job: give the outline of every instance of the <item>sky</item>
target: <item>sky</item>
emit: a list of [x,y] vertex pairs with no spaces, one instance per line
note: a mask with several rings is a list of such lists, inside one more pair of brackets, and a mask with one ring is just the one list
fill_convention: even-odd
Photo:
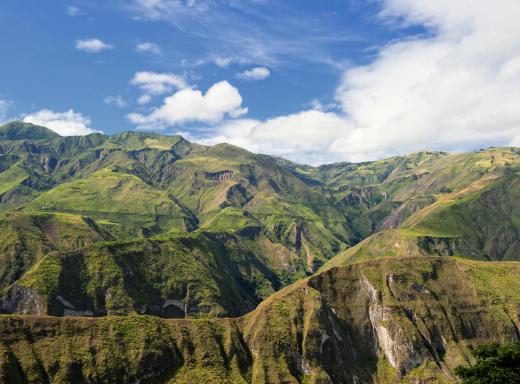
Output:
[[205,144],[228,142],[256,152],[285,157],[290,160],[313,165],[341,161],[366,161],[423,150],[468,151],[490,146],[520,146],[520,1],[514,0],[110,0],[3,0],[0,6],[0,121],[21,120],[48,127],[62,135],[83,135],[95,132],[112,134],[127,130],[153,131],[168,134],[180,134],[193,141]]

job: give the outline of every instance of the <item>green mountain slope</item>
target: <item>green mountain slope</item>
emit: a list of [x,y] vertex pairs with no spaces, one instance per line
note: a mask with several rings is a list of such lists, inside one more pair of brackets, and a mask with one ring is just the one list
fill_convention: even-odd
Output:
[[343,163],[312,167],[254,153],[226,144],[207,146],[190,143],[181,137],[130,131],[111,136],[98,133],[82,137],[62,137],[43,127],[15,122],[0,127],[0,313],[0,383],[11,383],[317,383],[455,383],[454,367],[472,362],[471,349],[485,342],[520,339],[520,150],[515,148],[491,148],[470,153],[425,152],[360,164]]
[[80,216],[60,213],[6,212],[0,214],[0,289],[4,289],[17,280],[36,262],[52,251],[61,251],[82,248],[100,241],[105,241],[113,239],[111,235],[98,226],[94,221]]
[[211,382],[228,383],[418,383],[455,383],[453,372],[455,365],[471,362],[470,349],[482,343],[493,341],[503,342],[517,337],[519,326],[520,265],[516,263],[487,263],[448,258],[397,258],[329,270],[280,291],[244,318],[213,320],[161,320],[151,317],[135,316],[94,319],[64,319],[40,317],[0,317],[0,334],[1,346],[0,373],[11,382],[102,383],[118,382],[173,383]]
[[479,180],[456,192],[441,196],[432,204],[411,214],[398,229],[381,231],[369,237],[355,246],[341,253],[326,264],[324,268],[377,258],[384,257],[428,255],[455,256],[484,260],[520,260],[520,180],[517,171],[509,171],[506,176],[498,179]]
[[155,189],[136,176],[130,174],[118,172],[111,169],[104,168],[91,174],[86,177],[63,183],[48,191],[41,194],[26,207],[30,209],[43,211],[66,212],[88,215],[96,219],[109,230],[113,230],[116,234],[128,232],[137,237],[143,234],[138,231],[144,231],[150,233],[156,233],[173,228],[184,230],[189,230],[197,226],[197,220],[189,210],[185,209],[176,201],[171,199],[166,191]]
[[[312,168],[265,155],[257,155],[225,143],[211,147],[191,143],[178,136],[164,136],[152,133],[125,132],[114,136],[95,134],[82,137],[61,137],[42,127],[16,122],[0,127],[0,209],[5,212],[44,217],[61,232],[67,232],[62,217],[76,217],[90,229],[71,226],[69,246],[62,238],[52,243],[41,229],[21,226],[17,236],[38,233],[27,240],[19,240],[8,231],[0,235],[0,240],[6,244],[1,284],[4,310],[25,313],[75,313],[58,300],[62,295],[63,270],[73,269],[75,287],[66,287],[79,296],[78,303],[71,305],[77,313],[150,313],[171,316],[159,309],[169,297],[189,301],[179,286],[191,281],[191,291],[199,293],[187,315],[237,315],[246,313],[268,294],[317,270],[324,265],[339,265],[386,256],[451,255],[484,260],[517,260],[519,256],[518,180],[519,152],[513,148],[495,148],[468,154],[428,152],[358,164],[342,163]],[[171,284],[170,269],[158,274],[136,273],[136,265],[143,265],[145,272],[154,262],[176,265],[181,257],[197,267],[183,272],[178,284]],[[110,277],[83,273],[97,262],[91,255],[108,254]],[[236,273],[236,259],[226,253],[230,239],[241,244],[242,270]],[[239,282],[224,289],[219,281],[229,274]],[[118,299],[108,306],[103,296],[116,289]],[[197,240],[185,249],[178,239],[189,239],[194,235]],[[25,304],[26,288],[37,303]],[[134,253],[142,256],[124,263],[120,260]],[[135,292],[140,289],[152,292],[144,299]],[[163,250],[150,249],[150,244],[160,242]],[[116,241],[108,247],[99,241]],[[202,248],[203,258],[193,258]],[[94,235],[88,242],[86,233]]]
[[136,313],[157,315],[165,317],[205,316],[237,316],[254,309],[261,300],[281,288],[283,276],[276,276],[273,262],[262,258],[277,248],[260,234],[240,237],[230,234],[195,232],[190,234],[143,240],[98,243],[75,251],[50,253],[41,259],[18,280],[5,291],[2,305],[3,311],[40,315],[116,315]]
[[325,192],[335,201],[338,208],[350,218],[351,230],[354,235],[353,242],[357,242],[379,230],[398,227],[413,213],[432,204],[447,194],[462,192],[472,184],[483,186],[492,180],[501,179],[511,172],[519,169],[520,151],[514,148],[491,148],[473,153],[452,154],[433,152],[426,152],[367,163],[353,164],[335,164],[323,166],[310,171],[314,179],[322,184]]

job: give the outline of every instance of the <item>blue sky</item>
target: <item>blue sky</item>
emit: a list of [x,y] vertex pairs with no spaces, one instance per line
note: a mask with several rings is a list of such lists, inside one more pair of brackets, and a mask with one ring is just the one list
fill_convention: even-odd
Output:
[[[389,0],[288,0],[151,0],[77,1],[5,0],[0,7],[0,39],[2,54],[0,77],[0,120],[15,118],[45,124],[62,134],[82,134],[97,130],[110,134],[129,129],[149,129],[166,133],[181,133],[193,140],[208,143],[227,141],[260,152],[270,153],[309,163],[376,158],[413,150],[430,149],[466,150],[486,144],[515,144],[519,139],[518,120],[515,112],[517,91],[510,86],[519,78],[515,68],[507,80],[496,67],[514,61],[519,51],[513,17],[520,16],[514,0],[499,0],[503,10],[489,10],[485,0],[478,0],[465,7],[463,1]],[[466,100],[458,105],[446,105],[446,99],[453,90],[449,82],[459,72],[471,77],[457,76],[451,84],[461,88],[470,83],[479,100]],[[506,47],[500,51],[492,50],[490,63],[479,62],[478,51],[487,52],[498,41]],[[503,20],[493,28],[503,32],[496,41],[486,41],[489,21]],[[490,121],[497,116],[505,116],[503,121]],[[496,94],[508,98],[499,102]],[[499,89],[490,89],[491,81]]]
[[[138,8],[133,8],[124,2],[77,1],[6,0],[0,8],[0,36],[4,59],[0,76],[1,96],[14,102],[12,114],[30,113],[43,108],[59,111],[73,109],[91,117],[93,128],[109,133],[135,128],[124,116],[136,107],[135,103],[141,92],[129,82],[137,71],[171,72],[187,77],[190,84],[204,91],[217,81],[227,80],[239,89],[251,117],[263,119],[304,109],[316,98],[326,104],[333,101],[334,90],[344,67],[370,60],[372,46],[384,43],[399,31],[386,28],[375,22],[378,4],[337,1],[290,1],[281,7],[280,1],[247,2],[246,6],[217,4],[206,16],[197,13],[161,18],[143,16]],[[75,49],[76,40],[95,38],[114,47],[98,53],[88,53]],[[237,78],[235,73],[266,66],[271,75],[263,81],[249,81]],[[136,46],[143,43],[153,43],[159,47],[161,54],[136,52]],[[105,98],[120,95],[128,104],[127,109],[105,104]],[[219,59],[234,60],[226,67],[220,67],[214,62]]]

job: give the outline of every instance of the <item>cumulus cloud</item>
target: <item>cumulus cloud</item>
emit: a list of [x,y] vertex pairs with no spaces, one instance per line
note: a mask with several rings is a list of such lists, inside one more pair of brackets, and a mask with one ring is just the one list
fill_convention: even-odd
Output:
[[127,115],[130,121],[142,128],[155,128],[159,129],[185,122],[195,121],[209,123],[219,123],[225,116],[238,117],[248,112],[246,108],[241,108],[242,98],[238,90],[226,81],[221,81],[210,87],[204,95],[200,90],[185,88],[164,99],[163,105],[154,109],[150,114],[146,115],[135,113]]
[[345,119],[335,114],[316,110],[307,110],[295,114],[278,117],[264,121],[249,119],[242,119],[226,122],[216,127],[216,135],[208,137],[197,137],[198,141],[207,144],[215,144],[221,142],[226,142],[243,147],[255,152],[275,155],[308,163],[316,164],[330,161],[330,148],[338,137],[350,131],[351,127]]
[[89,53],[97,53],[102,51],[107,50],[113,49],[113,46],[102,41],[102,40],[95,38],[91,39],[76,40],[76,44],[75,46],[77,50],[83,51]]
[[68,136],[85,135],[97,132],[99,132],[89,127],[91,120],[82,114],[71,109],[64,112],[57,112],[47,109],[43,109],[32,114],[26,115],[23,119],[24,122],[30,123],[46,127],[52,130],[62,136]]
[[156,95],[164,94],[170,92],[175,89],[183,89],[188,87],[186,80],[181,76],[171,73],[161,73],[145,71],[140,71],[135,74],[131,81],[131,84],[139,87],[149,94]]
[[231,58],[219,57],[215,57],[214,59],[214,63],[219,67],[224,68],[228,67],[232,62],[233,61]]
[[270,76],[270,71],[268,68],[264,67],[255,67],[257,68],[250,69],[237,74],[237,77],[241,79],[248,80],[262,80]]
[[154,43],[148,42],[143,42],[145,43],[140,43],[136,45],[136,51],[140,53],[151,53],[157,55],[161,55],[162,53],[160,46]]
[[265,121],[241,120],[215,127],[212,135],[204,136],[207,141],[229,141],[256,151],[281,155],[300,162],[315,163],[347,160],[359,161],[422,150],[469,150],[492,145],[518,145],[520,141],[520,4],[517,0],[497,0],[492,5],[486,0],[474,0],[470,2],[447,0],[383,0],[381,17],[394,27],[417,25],[427,29],[428,33],[404,40],[391,42],[380,49],[372,63],[351,68],[344,72],[335,94],[341,110],[333,113],[316,104],[312,110]]
[[520,3],[514,0],[497,0],[492,6],[485,0],[466,2],[446,0],[429,1],[403,0],[386,0],[383,15],[408,24],[420,24],[427,27],[435,34],[431,37],[393,43],[380,51],[377,59],[369,65],[346,71],[336,96],[354,129],[338,138],[331,148],[334,152],[343,151],[351,154],[346,157],[363,158],[426,149],[469,149],[483,145],[504,145],[520,132],[520,25],[517,21],[520,14]]
[[144,105],[150,102],[152,98],[151,96],[147,94],[143,94],[137,99],[137,103],[140,105]]
[[128,104],[126,100],[121,96],[119,95],[115,95],[117,96],[109,96],[104,99],[104,102],[109,105],[114,105],[120,108],[124,108],[128,106]]

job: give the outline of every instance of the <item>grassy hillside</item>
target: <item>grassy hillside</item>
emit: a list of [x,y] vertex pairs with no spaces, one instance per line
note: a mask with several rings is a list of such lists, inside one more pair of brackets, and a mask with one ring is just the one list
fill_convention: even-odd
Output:
[[520,248],[520,149],[492,148],[470,153],[425,152],[359,164],[343,163],[312,167],[253,153],[225,143],[209,147],[190,143],[181,137],[128,131],[114,136],[96,134],[80,137],[61,137],[43,127],[17,122],[0,127],[0,312],[0,383],[293,383],[361,383],[380,384],[455,383],[453,367],[472,362],[471,349],[485,342],[519,339],[520,330]]
[[[179,296],[178,285],[168,285],[168,268],[160,276],[144,273],[133,279],[135,264],[171,262],[181,255],[204,272],[196,272],[205,278],[190,282],[192,289],[201,293],[190,314],[212,315],[243,314],[269,293],[316,271],[339,253],[330,266],[386,256],[451,255],[484,260],[517,260],[519,256],[518,167],[520,156],[515,148],[496,148],[465,154],[427,152],[358,164],[343,163],[314,167],[295,164],[278,158],[254,154],[226,143],[210,147],[191,143],[179,136],[164,136],[152,133],[126,132],[112,136],[97,134],[80,137],[61,137],[42,127],[14,122],[0,128],[0,208],[5,214],[46,217],[47,225],[71,234],[52,242],[38,224],[26,223],[13,236],[10,229],[0,234],[0,242],[6,243],[0,285],[4,298],[17,303],[17,311],[32,313],[63,313],[63,303],[56,304],[63,265],[69,261],[78,278],[74,290],[82,299],[81,311],[104,314],[111,311],[100,298],[116,286],[122,312],[151,312],[141,306],[157,307],[170,296]],[[240,257],[245,258],[248,272],[232,273],[244,287],[222,288],[219,281],[237,261],[228,255],[224,264],[203,264],[208,260],[220,259],[231,237],[240,243]],[[91,255],[106,252],[115,277],[83,274],[93,262]],[[28,293],[19,287],[30,287],[32,295],[44,297],[41,305],[23,303]],[[131,291],[129,280],[150,293],[144,301]],[[133,252],[141,255],[123,266],[113,260]],[[46,268],[53,271],[42,286],[34,283]],[[188,268],[177,284],[188,284],[194,272]],[[197,240],[186,249],[177,238],[189,239],[193,235]],[[63,217],[76,218],[80,224],[63,225]],[[204,249],[202,258],[196,258],[196,249]],[[225,300],[236,291],[241,298]],[[160,241],[160,252],[149,247]],[[109,248],[99,241],[114,241]],[[258,260],[263,269],[254,273]],[[51,286],[54,293],[49,296],[45,289]]]
[[15,212],[5,212],[0,214],[0,289],[4,289],[17,280],[36,262],[52,251],[60,251],[77,249],[102,241],[112,240],[112,236],[102,229],[92,220],[81,216],[61,213]]
[[144,316],[110,317],[100,319],[28,317],[0,317],[1,360],[0,377],[12,383],[36,383],[49,381],[55,383],[104,383],[117,382],[169,383],[217,382],[222,383],[408,383],[456,383],[452,370],[459,364],[471,362],[471,348],[489,341],[503,342],[517,337],[519,316],[520,268],[519,263],[487,263],[445,258],[407,258],[365,263],[326,271],[278,292],[245,317],[235,319],[205,320],[165,320]]
[[177,202],[169,197],[167,192],[159,189],[154,189],[136,176],[105,168],[86,177],[61,184],[39,196],[28,205],[29,209],[58,212],[70,212],[88,215],[96,219],[110,231],[121,234],[125,230],[135,233],[134,237],[142,234],[138,231],[156,233],[175,228],[182,230],[193,229],[197,224],[197,220],[189,210],[185,209]]
[[434,203],[410,215],[398,229],[384,230],[369,237],[355,246],[341,253],[326,264],[325,268],[383,257],[428,255],[455,256],[483,260],[520,260],[520,180],[517,171],[510,171],[503,178],[477,181],[455,192],[438,196]]
[[[279,260],[265,260],[265,255],[276,250],[276,246],[259,234],[238,236],[230,234],[195,232],[190,234],[180,234],[159,238],[121,242],[103,242],[70,252],[57,252],[49,253],[40,259],[13,284],[5,290],[1,306],[5,311],[39,315],[43,314],[62,315],[110,315],[138,313],[159,315],[165,317],[212,316],[237,316],[252,310],[263,299],[286,283]],[[272,271],[280,271],[279,275]]]

